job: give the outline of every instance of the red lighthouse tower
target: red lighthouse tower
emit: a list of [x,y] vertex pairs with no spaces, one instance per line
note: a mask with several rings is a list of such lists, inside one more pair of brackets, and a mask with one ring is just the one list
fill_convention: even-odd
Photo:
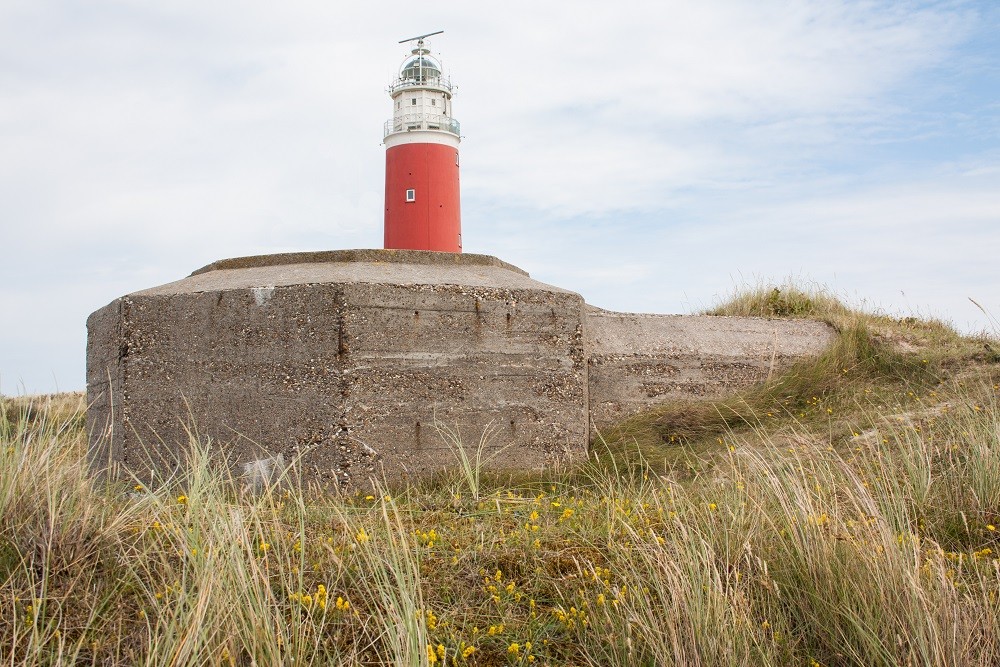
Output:
[[385,123],[383,142],[386,146],[384,248],[461,252],[459,162],[460,124],[452,115],[452,84],[442,74],[440,61],[432,57],[423,39],[444,32],[439,31],[404,40],[399,43],[416,41],[416,46],[403,64],[389,90],[394,106],[393,118]]

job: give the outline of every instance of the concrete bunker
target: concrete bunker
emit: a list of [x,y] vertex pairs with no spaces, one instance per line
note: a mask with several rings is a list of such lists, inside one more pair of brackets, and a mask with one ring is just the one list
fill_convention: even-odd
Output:
[[305,478],[341,488],[365,484],[371,476],[395,479],[424,475],[455,464],[454,446],[473,452],[487,432],[486,453],[493,468],[536,469],[585,458],[591,432],[671,395],[716,395],[750,384],[801,356],[822,351],[833,334],[826,325],[815,322],[622,314],[592,308],[576,293],[536,281],[520,269],[490,256],[403,250],[350,250],[248,257],[216,262],[179,281],[120,297],[88,318],[88,420],[91,466],[96,470],[123,469],[142,479],[167,475],[182,463],[193,431],[237,469],[255,460],[278,457],[299,461]]

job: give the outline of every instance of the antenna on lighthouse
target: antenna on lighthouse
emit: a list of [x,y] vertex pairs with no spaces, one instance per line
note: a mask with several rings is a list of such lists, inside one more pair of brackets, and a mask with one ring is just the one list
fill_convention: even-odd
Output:
[[[434,32],[421,35],[399,41],[400,44],[417,41],[417,46],[410,52],[414,55],[419,56],[424,56],[430,54],[430,50],[424,47],[424,39],[431,36],[442,34],[444,30],[439,30]],[[418,76],[420,81],[424,81],[424,76],[423,71],[425,62],[423,57],[420,57],[417,62]]]
[[399,41],[400,44],[416,40],[418,43],[418,47],[422,45],[424,39],[428,37],[443,33],[443,29],[435,32],[429,33]]

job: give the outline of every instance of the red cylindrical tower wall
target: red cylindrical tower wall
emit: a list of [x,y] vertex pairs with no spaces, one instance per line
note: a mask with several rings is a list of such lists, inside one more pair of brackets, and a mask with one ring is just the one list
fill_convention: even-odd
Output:
[[[435,143],[406,143],[386,148],[384,240],[384,248],[461,252],[461,229],[458,149],[452,146]],[[407,192],[412,190],[412,201],[407,201]]]

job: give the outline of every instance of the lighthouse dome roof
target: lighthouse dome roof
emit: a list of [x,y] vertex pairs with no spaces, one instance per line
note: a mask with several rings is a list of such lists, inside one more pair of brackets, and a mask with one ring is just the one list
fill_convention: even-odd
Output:
[[436,59],[428,55],[419,54],[412,57],[406,60],[403,65],[400,72],[400,78],[403,80],[411,80],[421,83],[440,78],[441,74],[441,65]]

